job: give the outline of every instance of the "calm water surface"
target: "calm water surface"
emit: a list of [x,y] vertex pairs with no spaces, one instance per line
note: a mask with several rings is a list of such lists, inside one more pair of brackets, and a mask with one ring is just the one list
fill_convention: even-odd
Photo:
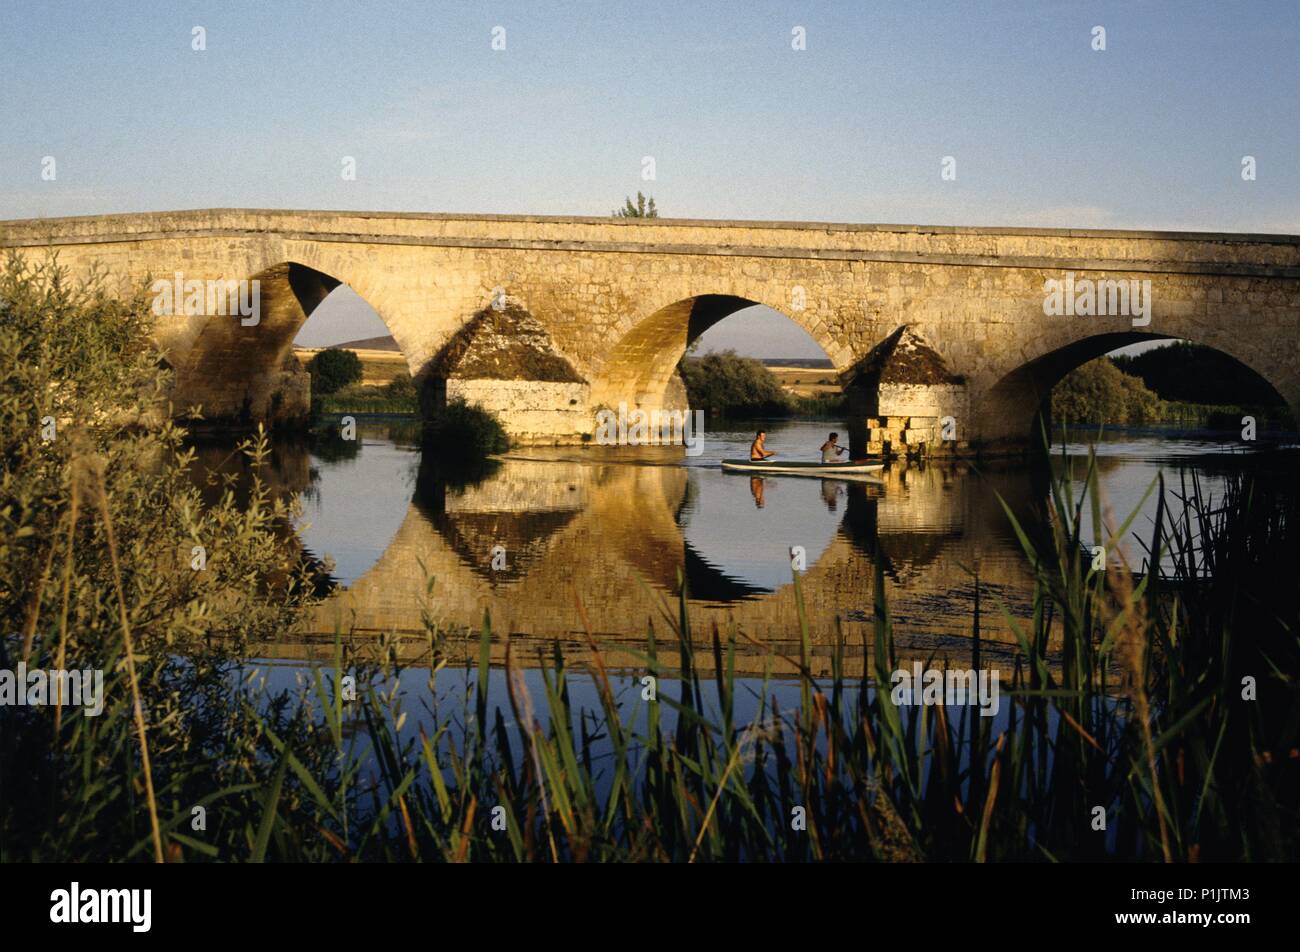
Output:
[[[747,455],[752,425],[709,431],[703,454],[691,458],[672,448],[536,447],[513,451],[474,478],[450,477],[419,446],[411,424],[379,420],[360,423],[357,442],[275,443],[275,488],[303,500],[297,534],[308,553],[325,561],[340,588],[314,613],[304,632],[269,650],[270,657],[302,658],[338,627],[359,637],[394,631],[427,648],[425,618],[447,631],[477,630],[487,612],[495,633],[509,633],[518,644],[561,642],[575,650],[585,649],[583,613],[604,648],[642,652],[649,627],[666,638],[682,576],[686,580],[694,637],[704,645],[714,622],[784,652],[798,653],[799,607],[792,581],[790,548],[802,547],[807,567],[801,586],[815,649],[814,667],[827,670],[838,631],[859,652],[872,623],[874,577],[881,569],[900,647],[919,657],[968,651],[978,578],[982,633],[996,662],[997,643],[1012,644],[1011,620],[1028,615],[1032,582],[999,495],[1026,524],[1041,519],[1047,477],[1016,464],[895,464],[876,483],[723,473],[720,459]],[[1148,538],[1155,505],[1143,496],[1160,473],[1174,491],[1195,475],[1205,492],[1220,493],[1225,474],[1247,464],[1247,450],[1219,434],[1151,430],[1084,434],[1089,441],[1058,447],[1054,470],[1068,469],[1081,489],[1089,444],[1096,450],[1105,519],[1112,528],[1140,507],[1131,532]],[[799,422],[768,423],[768,445],[786,459],[812,459],[834,423]],[[1111,557],[1141,567],[1144,548],[1132,533]]]

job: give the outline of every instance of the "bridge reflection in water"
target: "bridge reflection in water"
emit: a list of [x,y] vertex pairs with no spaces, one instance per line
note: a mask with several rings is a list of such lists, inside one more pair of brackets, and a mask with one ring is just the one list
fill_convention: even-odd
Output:
[[[698,668],[712,671],[711,630],[736,626],[736,669],[741,674],[788,673],[792,666],[770,652],[798,658],[800,613],[790,570],[788,546],[804,545],[808,564],[801,583],[812,644],[812,670],[828,674],[837,638],[845,639],[845,672],[861,674],[863,649],[871,637],[877,562],[883,571],[900,656],[909,661],[937,657],[969,663],[978,570],[983,663],[1010,664],[1014,639],[1004,613],[1028,617],[1032,580],[995,495],[1025,501],[1042,496],[1022,469],[979,475],[963,464],[894,467],[879,484],[782,478],[754,482],[678,456],[567,448],[507,456],[479,478],[449,480],[429,457],[409,452],[404,465],[416,477],[404,516],[376,562],[312,610],[300,629],[258,653],[285,660],[321,657],[338,629],[356,646],[374,645],[388,633],[407,662],[428,659],[427,619],[449,634],[441,646],[453,660],[477,658],[477,631],[488,612],[494,633],[493,661],[504,661],[507,632],[518,664],[531,665],[557,641],[576,661],[589,652],[579,602],[608,666],[638,668],[653,624],[662,660],[676,665],[677,648],[667,616],[676,614],[680,573],[686,578]],[[310,492],[314,469],[303,444],[277,443],[273,475],[284,492]],[[383,440],[366,442],[362,454],[382,451]],[[504,564],[492,562],[496,546],[504,548]]]

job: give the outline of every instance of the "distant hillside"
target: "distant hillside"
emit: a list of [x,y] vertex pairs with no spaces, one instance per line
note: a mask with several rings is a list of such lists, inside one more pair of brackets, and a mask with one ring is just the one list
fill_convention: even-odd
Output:
[[762,358],[760,362],[770,367],[791,367],[825,369],[832,369],[834,365],[829,358]]
[[399,352],[399,348],[392,336],[379,336],[329,345],[339,349],[362,350],[373,350]]

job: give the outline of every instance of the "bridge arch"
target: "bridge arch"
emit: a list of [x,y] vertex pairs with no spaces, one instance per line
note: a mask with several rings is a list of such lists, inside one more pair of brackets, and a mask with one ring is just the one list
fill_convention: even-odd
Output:
[[1222,339],[1208,340],[1185,337],[1174,333],[1148,333],[1133,331],[1113,331],[1091,335],[1030,355],[994,383],[973,408],[981,434],[987,439],[1020,442],[1037,439],[1037,422],[1039,415],[1049,404],[1053,388],[1071,372],[1081,366],[1116,350],[1137,343],[1161,341],[1183,341],[1208,347],[1235,360],[1266,383],[1295,416],[1300,409],[1300,381],[1291,375],[1278,376],[1242,352],[1244,348],[1225,346]]
[[[410,351],[404,346],[398,328],[360,287],[293,258],[269,264],[244,279],[239,292],[243,305],[252,304],[254,313],[229,313],[230,307],[213,311],[210,300],[205,302],[205,312],[185,318],[192,323],[183,348],[173,346],[171,362],[177,371],[172,401],[179,413],[197,405],[206,421],[283,421],[304,419],[310,411],[310,377],[293,354],[294,340],[305,323],[332,292],[345,284],[355,290],[380,316],[410,364]],[[202,284],[236,284],[224,280]]]
[[639,319],[629,321],[597,369],[593,385],[592,402],[594,406],[615,406],[620,402],[648,408],[685,408],[685,393],[676,376],[676,368],[692,342],[716,324],[738,312],[756,306],[764,306],[786,318],[806,332],[831,359],[836,373],[843,369],[844,357],[839,346],[822,323],[810,317],[808,311],[786,306],[777,306],[765,299],[768,295],[706,292],[682,297],[654,309]]

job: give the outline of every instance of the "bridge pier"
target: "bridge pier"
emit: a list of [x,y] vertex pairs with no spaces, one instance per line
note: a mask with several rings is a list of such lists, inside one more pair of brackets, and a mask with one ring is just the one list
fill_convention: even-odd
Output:
[[594,424],[590,385],[567,358],[556,349],[548,332],[533,316],[517,304],[502,299],[476,313],[441,350],[426,369],[421,411],[427,416],[442,412],[450,401],[462,400],[494,414],[514,444],[539,445],[582,442],[583,434],[591,434]]
[[852,458],[876,457],[905,458],[976,455],[982,447],[974,439],[966,379],[951,372],[944,360],[911,325],[904,325],[879,344],[848,374],[849,442]]
[[[184,417],[190,407],[200,407],[205,423],[247,425],[261,421],[269,426],[306,423],[311,411],[310,376],[291,350],[294,336],[316,307],[340,283],[334,278],[299,264],[285,263],[257,272],[248,282],[256,292],[257,311],[246,318],[228,314],[207,315],[186,350],[178,354],[172,400],[176,414]],[[194,315],[176,315],[184,320]]]

